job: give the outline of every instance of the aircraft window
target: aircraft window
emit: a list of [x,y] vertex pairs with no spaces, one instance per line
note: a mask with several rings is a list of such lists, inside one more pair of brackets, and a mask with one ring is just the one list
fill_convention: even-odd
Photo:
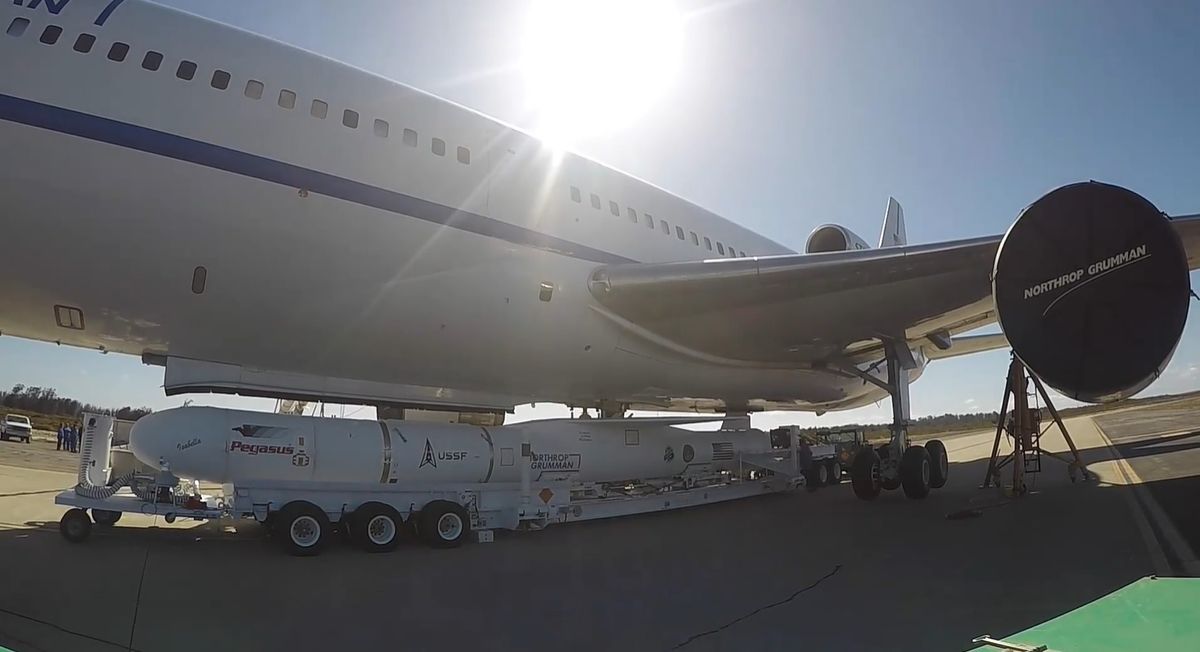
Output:
[[23,35],[30,23],[29,19],[23,18],[14,18],[8,27],[6,33],[11,36],[18,37]]
[[206,284],[207,269],[202,266],[198,266],[194,268],[191,289],[194,294],[200,294],[204,292]]
[[230,73],[222,70],[214,70],[210,83],[212,88],[220,90],[226,90],[229,86],[231,78]]
[[126,58],[130,49],[129,45],[121,42],[114,42],[111,46],[106,58],[115,62],[123,62]]
[[342,121],[344,126],[351,128],[357,128],[359,123],[359,114],[353,110],[347,109],[343,113],[343,117]]
[[439,138],[433,138],[431,141],[431,150],[435,155],[444,156],[446,149],[445,141]]
[[288,109],[292,109],[295,107],[296,99],[296,94],[292,91],[285,89],[281,89],[278,100],[278,105],[283,108]]
[[681,226],[676,225],[675,229],[678,240],[685,240],[685,235],[684,231]]
[[188,81],[192,80],[197,70],[197,64],[193,62],[184,60],[180,62],[176,72],[177,78]]
[[581,203],[581,194],[579,188],[571,185],[570,190],[570,195],[572,200],[577,203]]
[[247,80],[244,91],[244,95],[249,98],[257,100],[262,98],[264,90],[264,85],[262,82],[255,80]]
[[144,56],[141,66],[145,69],[151,71],[158,71],[163,60],[163,54],[153,51],[148,51]]
[[418,140],[417,132],[411,129],[406,128],[403,132],[403,140],[404,144],[413,147],[417,146]]
[[664,234],[670,235],[670,227],[667,221],[660,219],[660,228]]
[[95,42],[95,36],[87,33],[80,33],[73,46],[73,49],[77,52],[86,53],[90,52]]
[[590,196],[590,201],[593,208],[599,210],[602,205],[600,198],[596,194],[592,193]]
[[723,255],[725,254],[725,250],[723,244],[718,241],[716,244],[718,251],[719,255]]
[[654,220],[652,216],[648,213],[644,213],[645,221],[647,227],[651,229],[655,228],[654,224]]
[[710,251],[713,249],[712,242],[709,237],[705,236],[703,239],[705,244],[706,249]]
[[627,208],[627,214],[631,222],[636,224],[638,221],[638,217],[636,211],[632,208]]
[[389,123],[380,119],[374,119],[374,132],[376,136],[383,138],[387,138],[389,134]]
[[457,149],[457,161],[465,165],[470,163],[470,149],[460,146]]
[[693,231],[690,232],[690,239],[693,245],[699,246],[699,241],[697,233]]
[[740,258],[741,257],[746,257],[746,253],[743,251],[739,251]]
[[620,216],[619,205],[614,201],[610,201],[609,204],[610,212],[615,216]]
[[57,42],[63,31],[61,27],[56,25],[48,25],[42,33],[39,40],[42,44],[53,45]]
[[323,101],[314,99],[311,104],[310,115],[319,119],[324,119],[327,117],[328,109],[327,103]]

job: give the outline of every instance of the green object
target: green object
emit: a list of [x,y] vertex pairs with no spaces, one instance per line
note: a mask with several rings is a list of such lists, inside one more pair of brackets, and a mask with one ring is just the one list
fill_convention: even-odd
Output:
[[[1200,650],[1200,579],[1147,577],[1139,580],[1111,594],[1030,629],[1002,638],[1003,642],[1032,647],[1046,645],[1050,652],[1113,652],[1146,651],[1163,652],[1178,651],[1195,652]],[[975,650],[994,650],[999,648],[983,646]]]

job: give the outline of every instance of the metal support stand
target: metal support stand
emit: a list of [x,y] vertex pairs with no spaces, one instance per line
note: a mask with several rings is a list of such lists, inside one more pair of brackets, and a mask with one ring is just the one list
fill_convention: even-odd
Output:
[[[1035,375],[1028,373],[1023,363],[1013,354],[1010,365],[991,454],[981,489],[1001,485],[1000,473],[1005,466],[1012,464],[1012,495],[1024,495],[1028,490],[1025,480],[1027,474],[1041,472],[1041,456],[1045,455],[1068,465],[1068,472],[1072,483],[1087,476],[1086,468],[1074,443],[1042,383]],[[1057,425],[1071,452],[1071,459],[1043,449],[1040,444],[1041,437],[1048,431],[1051,425]],[[1052,423],[1043,428],[1041,424],[1041,411],[1036,407],[1031,408],[1029,404],[1030,393],[1029,386],[1030,381],[1045,404],[1052,418]],[[1002,457],[998,454],[1001,440],[1005,432],[1013,441],[1013,452]],[[1013,399],[1011,415],[1009,412],[1010,395]]]

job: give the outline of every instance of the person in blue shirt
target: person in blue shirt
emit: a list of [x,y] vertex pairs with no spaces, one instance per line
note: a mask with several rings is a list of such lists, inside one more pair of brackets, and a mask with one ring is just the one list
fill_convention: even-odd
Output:
[[77,451],[76,435],[72,426],[66,426],[66,437],[68,445],[68,450],[73,453]]
[[65,442],[65,435],[66,425],[60,422],[60,428],[58,429],[56,450],[62,450],[64,446]]

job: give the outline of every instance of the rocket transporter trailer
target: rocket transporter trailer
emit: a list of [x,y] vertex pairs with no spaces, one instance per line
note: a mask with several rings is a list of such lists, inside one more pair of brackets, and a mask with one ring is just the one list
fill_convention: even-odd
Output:
[[[490,540],[493,529],[541,529],[547,525],[660,511],[786,491],[806,483],[798,432],[785,441],[749,427],[746,417],[724,420],[721,430],[701,432],[674,427],[717,419],[703,417],[648,419],[563,419],[493,427],[401,421],[344,420],[191,407],[151,414],[136,423],[129,442],[135,456],[158,471],[108,477],[111,418],[87,414],[78,486],[57,495],[55,503],[71,507],[59,523],[62,534],[72,542],[86,539],[93,525],[112,526],[124,512],[163,516],[168,523],[178,519],[253,518],[265,524],[292,555],[317,555],[340,529],[368,552],[392,551],[408,531],[433,547],[457,547],[474,534],[482,541]],[[202,495],[198,482],[181,483],[180,476],[223,485],[224,496]]]

